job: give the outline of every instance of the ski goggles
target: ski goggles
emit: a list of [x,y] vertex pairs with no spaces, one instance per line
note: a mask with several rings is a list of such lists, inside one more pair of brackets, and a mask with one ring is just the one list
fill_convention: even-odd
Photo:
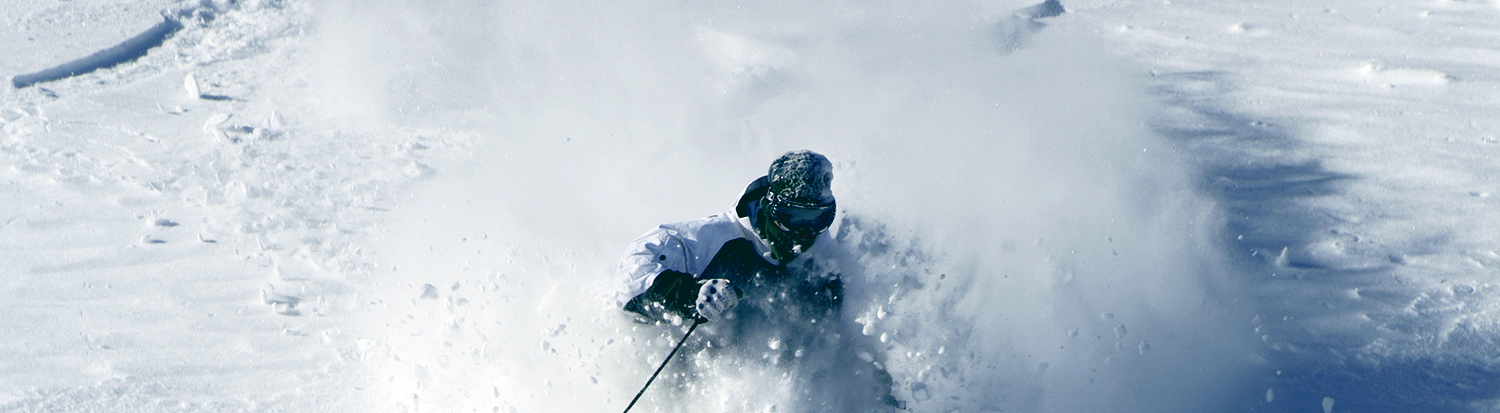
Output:
[[766,200],[772,222],[781,230],[795,235],[808,236],[820,233],[828,229],[833,222],[836,214],[836,202],[830,201],[825,203],[815,204],[804,203],[781,199],[773,193],[767,193]]

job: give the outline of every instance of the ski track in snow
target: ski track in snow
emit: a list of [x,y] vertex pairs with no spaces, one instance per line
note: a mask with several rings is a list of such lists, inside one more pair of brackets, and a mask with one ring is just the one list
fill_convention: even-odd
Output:
[[[0,329],[0,411],[546,411],[622,409],[684,329],[635,324],[613,307],[611,272],[620,247],[650,226],[720,212],[777,154],[806,146],[835,158],[842,218],[835,231],[863,264],[850,286],[847,322],[887,349],[879,358],[914,411],[1494,411],[1496,354],[1500,217],[1494,209],[1500,72],[1496,1],[1438,1],[1220,4],[1192,1],[1078,1],[1057,16],[1016,15],[1026,3],[944,5],[759,5],[729,10],[710,5],[585,5],[377,2],[224,1],[20,1],[0,12],[4,76],[34,73],[100,52],[175,15],[184,27],[131,62],[0,93]],[[793,399],[776,362],[724,361],[691,343],[642,400],[642,411],[815,411]]]

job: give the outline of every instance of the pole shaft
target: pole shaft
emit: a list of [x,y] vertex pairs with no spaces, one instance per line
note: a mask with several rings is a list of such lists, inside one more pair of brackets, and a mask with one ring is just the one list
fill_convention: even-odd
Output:
[[701,323],[695,319],[693,324],[684,335],[677,345],[648,380],[645,385],[632,400],[624,412],[628,413],[630,409],[634,406],[646,390],[667,364]]

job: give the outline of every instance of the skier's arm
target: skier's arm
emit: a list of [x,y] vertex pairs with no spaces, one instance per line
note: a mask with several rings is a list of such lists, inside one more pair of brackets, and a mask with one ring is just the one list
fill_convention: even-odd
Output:
[[699,288],[693,275],[686,271],[686,248],[681,240],[663,228],[657,228],[640,237],[629,246],[620,264],[620,272],[625,285],[621,292],[620,303],[624,310],[658,321],[668,320],[670,316],[691,317],[695,314],[693,306]]
[[620,262],[618,272],[622,284],[618,303],[623,306],[626,302],[646,292],[653,284],[657,276],[667,270],[689,273],[686,263],[686,249],[681,240],[663,228],[656,228],[633,241],[627,248]]
[[644,292],[634,297],[625,304],[624,309],[631,312],[644,316],[652,320],[669,320],[672,316],[690,319],[696,316],[694,305],[700,287],[692,275],[674,270],[665,270],[656,276],[652,285]]

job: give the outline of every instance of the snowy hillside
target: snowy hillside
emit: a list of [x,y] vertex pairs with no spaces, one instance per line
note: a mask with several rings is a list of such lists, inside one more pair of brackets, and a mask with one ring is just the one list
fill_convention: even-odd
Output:
[[[1253,2],[1082,0],[1045,8],[1026,1],[919,3],[717,3],[321,1],[15,0],[0,11],[0,74],[10,79],[0,96],[0,411],[607,411],[623,409],[685,329],[635,323],[616,307],[615,264],[627,242],[657,225],[725,212],[774,157],[793,149],[813,149],[833,158],[841,217],[832,230],[862,265],[848,275],[845,323],[885,349],[881,360],[911,411],[1306,411],[1493,411],[1500,408],[1496,347],[1500,334],[1496,197],[1500,150],[1500,4],[1492,0]],[[787,389],[800,380],[772,362],[717,360],[692,339],[633,411],[820,411]]]

